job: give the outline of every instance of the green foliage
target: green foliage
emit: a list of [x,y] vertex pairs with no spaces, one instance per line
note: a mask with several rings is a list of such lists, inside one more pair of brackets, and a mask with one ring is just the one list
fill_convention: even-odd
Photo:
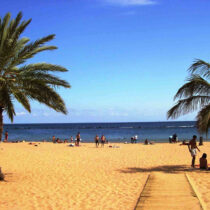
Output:
[[187,83],[184,84],[177,92],[174,98],[174,100],[178,99],[178,102],[169,110],[167,114],[168,118],[170,118],[174,119],[180,116],[194,111],[198,109],[200,110],[197,115],[197,126],[200,133],[208,133],[208,130],[210,126],[210,106],[209,102],[210,98],[210,85],[208,81],[208,80],[210,76],[210,64],[202,60],[196,60],[191,66],[189,69],[190,75],[191,76],[187,79]]
[[31,113],[30,100],[36,100],[59,112],[66,114],[67,112],[64,101],[62,99],[56,92],[56,88],[61,87],[70,88],[69,83],[51,74],[51,72],[66,72],[67,69],[59,65],[50,64],[46,63],[24,64],[29,59],[33,57],[38,53],[44,51],[57,49],[57,47],[49,45],[44,45],[48,42],[54,39],[55,35],[49,35],[30,43],[30,38],[21,37],[22,34],[31,21],[31,19],[26,21],[21,22],[22,16],[21,12],[15,17],[17,18],[11,20],[11,16],[8,12],[2,20],[0,17],[0,107],[4,108],[12,122],[15,114],[14,100],[16,100],[29,112]]

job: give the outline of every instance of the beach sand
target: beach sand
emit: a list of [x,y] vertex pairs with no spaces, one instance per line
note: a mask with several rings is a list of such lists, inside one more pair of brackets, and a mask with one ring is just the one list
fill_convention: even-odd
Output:
[[[197,169],[190,169],[191,158],[187,146],[179,146],[179,144],[158,143],[154,145],[132,144],[110,144],[119,146],[121,148],[109,148],[106,144],[104,148],[95,148],[95,144],[87,143],[81,144],[81,147],[70,147],[66,144],[38,143],[38,147],[27,143],[0,143],[0,166],[5,176],[5,181],[0,183],[0,209],[7,210],[13,209],[17,210],[34,209],[75,209],[119,209],[121,210],[126,209],[130,210],[134,208],[143,189],[148,176],[152,172],[156,172],[165,174],[178,173],[187,173],[191,180],[192,184],[206,208],[210,210],[210,171],[201,171]],[[210,143],[204,143],[204,146],[200,147],[201,151],[198,155],[196,162],[197,165],[199,157],[205,152],[208,154],[208,161],[210,164]]]

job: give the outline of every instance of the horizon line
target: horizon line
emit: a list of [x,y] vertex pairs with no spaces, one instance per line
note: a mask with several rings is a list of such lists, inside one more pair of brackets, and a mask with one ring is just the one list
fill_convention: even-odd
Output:
[[135,121],[131,122],[133,121],[121,122],[123,121],[119,122],[121,121],[117,122],[63,122],[65,123],[57,122],[41,123],[4,123],[4,125],[8,125],[23,124],[84,124],[89,123],[89,124],[93,123],[91,124],[98,123],[105,123],[103,124],[108,123],[155,123],[170,122],[168,123],[173,122],[196,122],[196,120],[182,120],[178,121],[137,121],[133,122]]

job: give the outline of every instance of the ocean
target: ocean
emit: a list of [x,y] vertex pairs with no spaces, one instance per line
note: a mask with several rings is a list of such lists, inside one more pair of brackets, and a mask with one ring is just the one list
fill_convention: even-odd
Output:
[[9,141],[21,140],[30,141],[51,141],[53,136],[62,140],[67,139],[69,140],[72,135],[74,138],[79,131],[83,142],[93,142],[96,134],[100,136],[103,134],[105,135],[109,142],[130,142],[131,136],[138,135],[138,141],[141,142],[146,139],[158,142],[168,142],[168,138],[175,133],[177,134],[179,140],[187,140],[191,139],[193,135],[200,136],[197,131],[196,125],[196,121],[178,121],[174,122],[138,122],[116,123],[63,123],[55,124],[57,123],[41,124],[4,124],[4,132],[7,130],[9,134]]

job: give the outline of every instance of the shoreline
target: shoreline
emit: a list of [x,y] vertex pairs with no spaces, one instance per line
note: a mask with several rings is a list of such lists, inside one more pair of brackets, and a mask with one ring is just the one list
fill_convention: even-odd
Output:
[[[8,142],[0,141],[0,143],[31,143],[29,142],[36,143],[45,143],[62,144],[68,144],[75,143],[75,141],[71,142],[70,141],[65,143],[64,142],[62,143],[53,143],[52,141],[34,140],[8,140]],[[134,144],[132,145],[139,144],[143,144],[144,146],[144,141],[146,140],[141,140],[143,141],[137,141],[137,143],[132,143],[128,141],[126,142],[128,143],[123,142],[119,142],[109,141],[108,144],[106,142],[105,145],[112,144]],[[154,143],[155,144],[173,144],[171,145],[181,144],[182,142],[183,141],[179,141],[176,143],[169,143],[169,141],[168,140],[162,141],[158,141],[152,140],[150,141]],[[90,141],[85,142],[81,141],[80,144],[95,144],[95,143],[93,140],[92,142]],[[203,143],[208,143],[210,142],[210,138],[209,140],[203,140]],[[197,143],[199,144],[199,142],[197,139]],[[188,141],[191,139],[187,140]],[[202,144],[201,146],[203,146]]]

